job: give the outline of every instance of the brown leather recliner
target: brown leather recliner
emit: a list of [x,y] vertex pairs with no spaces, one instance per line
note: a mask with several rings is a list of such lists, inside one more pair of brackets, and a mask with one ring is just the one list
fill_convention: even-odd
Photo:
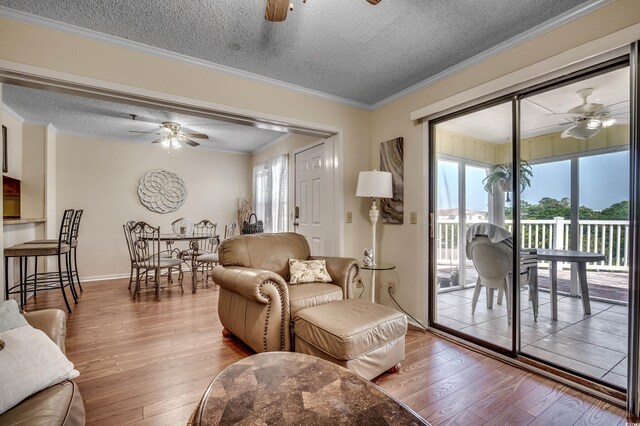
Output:
[[[311,257],[308,243],[304,236],[294,233],[278,233],[276,234],[263,234],[243,235],[226,240],[219,246],[220,265],[213,270],[213,279],[220,287],[218,309],[220,321],[228,333],[235,335],[257,352],[278,351],[291,351],[290,321],[295,317],[295,313],[301,309],[353,297],[353,285],[359,276],[359,267],[356,259],[336,257]],[[289,258],[300,259],[325,259],[328,271],[333,281],[332,283],[312,283],[289,285]]]

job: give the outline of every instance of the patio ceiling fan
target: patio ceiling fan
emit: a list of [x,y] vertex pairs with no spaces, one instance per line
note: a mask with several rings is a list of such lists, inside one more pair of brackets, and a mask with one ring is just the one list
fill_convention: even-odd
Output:
[[[294,7],[292,2],[289,0],[267,0],[267,3],[265,13],[265,20],[272,22],[281,22],[285,20],[287,16],[288,11],[293,11]],[[373,5],[377,5],[382,0],[365,0],[369,3]],[[303,0],[304,4],[308,0]]]
[[163,122],[159,127],[161,128],[157,131],[144,132],[131,130],[128,132],[136,133],[160,135],[160,137],[150,142],[153,143],[161,143],[164,148],[171,149],[177,149],[181,148],[183,144],[186,144],[193,147],[197,147],[201,144],[192,140],[189,138],[204,139],[209,139],[208,135],[200,133],[196,133],[190,132],[186,133],[181,130],[187,130],[179,124],[174,122]]
[[588,97],[592,95],[594,90],[593,88],[586,88],[576,92],[583,100],[583,104],[569,110],[565,113],[551,114],[552,115],[564,117],[571,126],[563,131],[560,138],[572,138],[585,140],[594,136],[603,129],[611,126],[619,121],[624,120],[628,117],[629,109],[629,101],[624,101],[612,104],[606,106],[602,104],[588,102]]

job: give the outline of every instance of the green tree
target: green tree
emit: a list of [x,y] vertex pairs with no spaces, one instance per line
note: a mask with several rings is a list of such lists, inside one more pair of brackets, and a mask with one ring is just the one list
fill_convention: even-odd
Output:
[[611,220],[627,220],[629,217],[629,202],[626,200],[615,203],[608,207],[604,209],[600,212],[602,219]]

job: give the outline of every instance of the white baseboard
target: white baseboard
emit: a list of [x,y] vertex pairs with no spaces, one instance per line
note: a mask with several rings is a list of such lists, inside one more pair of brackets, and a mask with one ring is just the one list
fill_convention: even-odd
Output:
[[97,276],[80,277],[80,280],[83,284],[84,282],[101,281],[119,279],[127,278],[127,280],[130,276],[130,274],[128,273],[122,273],[120,274],[103,275]]

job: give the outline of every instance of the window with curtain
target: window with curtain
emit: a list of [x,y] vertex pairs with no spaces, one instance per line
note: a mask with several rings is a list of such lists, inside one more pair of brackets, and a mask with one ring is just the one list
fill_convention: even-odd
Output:
[[253,197],[255,205],[254,209],[259,220],[263,220],[265,232],[269,233],[282,232],[286,232],[288,228],[287,212],[288,196],[288,155],[283,155],[255,166],[253,170]]

